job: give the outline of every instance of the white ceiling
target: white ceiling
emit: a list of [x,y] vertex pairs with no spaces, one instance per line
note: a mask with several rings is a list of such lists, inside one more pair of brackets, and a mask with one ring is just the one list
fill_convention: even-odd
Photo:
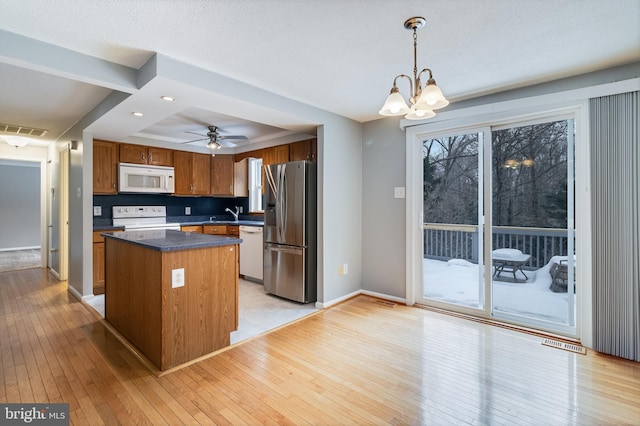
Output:
[[[418,32],[418,68],[431,67],[440,88],[452,102],[634,62],[640,61],[640,1],[636,0],[432,0],[262,0],[173,0],[3,0],[0,16],[0,57],[0,122],[50,130],[42,140],[55,140],[117,88],[83,77],[82,70],[51,73],[46,61],[65,61],[56,49],[57,59],[41,54],[32,56],[2,43],[2,36],[16,34],[135,69],[144,65],[157,52],[169,58],[214,72],[282,96],[362,122],[375,119],[396,75],[413,71],[412,35],[402,25],[410,16],[425,16],[428,24]],[[222,134],[243,134],[254,143],[289,136],[298,130],[241,120],[218,109],[214,111],[184,100],[198,98],[191,92],[171,114],[148,119],[142,129],[128,130],[114,113],[96,129],[95,137],[127,139],[148,138],[169,143],[192,139],[186,131],[206,133],[206,124],[219,125]],[[159,88],[138,93],[138,102],[152,118]],[[409,88],[401,80],[399,89],[406,95]],[[107,128],[123,130],[112,134]],[[179,100],[181,93],[171,93]],[[148,96],[149,104],[140,101]]]

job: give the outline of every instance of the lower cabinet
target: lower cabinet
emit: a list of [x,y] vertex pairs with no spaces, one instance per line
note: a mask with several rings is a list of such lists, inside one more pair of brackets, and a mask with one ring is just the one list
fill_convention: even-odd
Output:
[[93,234],[93,294],[96,295],[104,294],[105,284],[105,248],[104,237],[100,236],[101,231],[94,231]]
[[213,235],[227,235],[227,226],[225,225],[204,225],[203,228],[203,233]]
[[226,236],[239,237],[239,225],[203,225],[203,233],[213,235],[222,235]]
[[120,232],[118,231],[94,231],[93,234],[93,295],[100,295],[105,293],[105,240],[100,234],[104,232]]
[[186,226],[181,226],[180,230],[183,232],[190,232],[199,233],[203,233],[203,226],[201,225],[184,225]]
[[227,225],[227,235],[230,236],[234,237],[239,238],[239,226],[237,225]]

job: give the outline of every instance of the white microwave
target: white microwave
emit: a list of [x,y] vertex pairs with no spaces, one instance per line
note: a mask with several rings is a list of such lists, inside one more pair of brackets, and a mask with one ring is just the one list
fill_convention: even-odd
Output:
[[119,163],[119,192],[124,193],[155,193],[157,194],[174,192],[174,167],[141,165],[125,163]]

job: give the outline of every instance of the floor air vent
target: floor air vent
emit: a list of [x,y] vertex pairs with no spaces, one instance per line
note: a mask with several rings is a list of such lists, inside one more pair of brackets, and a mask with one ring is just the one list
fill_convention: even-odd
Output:
[[576,344],[567,343],[547,338],[543,340],[542,344],[548,346],[572,352],[581,354],[586,355],[586,348]]

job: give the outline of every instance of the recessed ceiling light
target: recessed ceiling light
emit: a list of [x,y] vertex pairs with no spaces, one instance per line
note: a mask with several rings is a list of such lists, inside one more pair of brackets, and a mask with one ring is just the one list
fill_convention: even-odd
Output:
[[132,112],[133,115],[138,117],[142,117],[144,114],[141,112]]
[[175,100],[173,97],[169,96],[161,96],[161,99],[166,101],[171,102]]

